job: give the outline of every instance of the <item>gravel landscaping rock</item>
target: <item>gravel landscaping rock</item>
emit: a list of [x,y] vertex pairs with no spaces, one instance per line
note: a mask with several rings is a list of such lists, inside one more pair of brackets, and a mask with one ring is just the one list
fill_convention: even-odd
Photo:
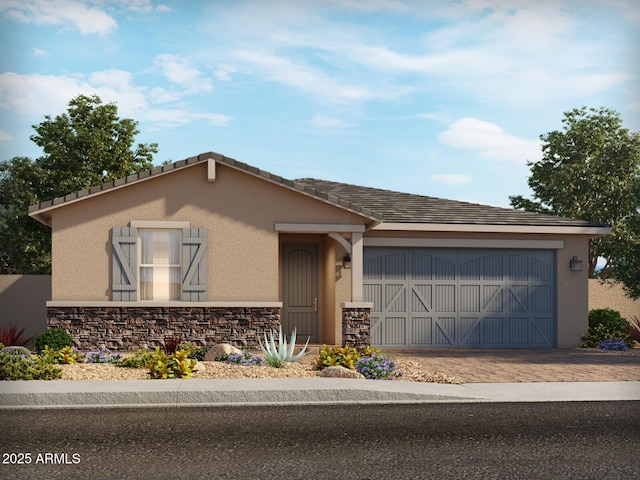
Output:
[[[319,376],[319,371],[315,369],[312,361],[305,359],[300,361],[286,364],[283,368],[276,368],[269,366],[244,366],[222,362],[207,361],[201,362],[204,369],[195,372],[192,378],[203,379],[230,379],[253,378],[299,378]],[[83,364],[58,365],[63,371],[61,380],[136,380],[149,379],[146,369],[121,368],[111,364]],[[398,360],[399,368],[404,374],[396,381],[403,381],[459,384],[463,381],[444,374],[427,372],[416,362]]]

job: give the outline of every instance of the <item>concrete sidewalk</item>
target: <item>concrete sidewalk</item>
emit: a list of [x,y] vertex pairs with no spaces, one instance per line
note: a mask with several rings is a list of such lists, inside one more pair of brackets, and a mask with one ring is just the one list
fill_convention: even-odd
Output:
[[0,409],[31,408],[85,408],[175,406],[219,406],[313,404],[419,403],[471,402],[549,402],[580,401],[640,401],[640,382],[591,382],[479,383],[456,385],[395,381],[360,380],[325,378],[301,378],[297,379],[178,380],[102,381],[28,381],[0,382]]

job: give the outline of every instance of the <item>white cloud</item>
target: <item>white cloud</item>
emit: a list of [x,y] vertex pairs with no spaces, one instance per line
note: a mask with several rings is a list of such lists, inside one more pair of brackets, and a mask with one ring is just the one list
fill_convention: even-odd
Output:
[[[598,9],[576,10],[570,2],[543,0],[534,4],[526,0],[475,0],[417,6],[413,4],[382,0],[378,2],[335,1],[293,6],[291,2],[278,2],[277,7],[247,3],[238,9],[225,12],[226,37],[247,46],[239,58],[268,79],[337,101],[354,101],[388,99],[429,88],[444,92],[455,92],[459,98],[475,99],[495,105],[525,108],[556,105],[560,102],[584,102],[584,98],[620,87],[630,77],[624,73],[624,62],[613,60],[606,30],[585,34],[591,27],[590,12]],[[398,15],[424,18],[424,27],[418,25],[400,42],[383,28],[375,29],[349,19],[353,9],[369,12],[386,10]],[[632,11],[633,6],[625,3],[617,9]],[[347,13],[339,20],[334,20],[338,13]],[[312,63],[301,63],[302,55]],[[387,96],[380,85],[388,87]],[[292,12],[286,19],[284,12]]]
[[320,115],[315,115],[308,123],[313,126],[320,128],[343,128],[352,126],[352,125],[340,119],[336,118],[328,117]]
[[422,119],[429,120],[441,123],[451,123],[453,119],[451,117],[451,113],[443,110],[418,114],[415,116]]
[[61,76],[32,74],[28,75],[21,75],[12,72],[0,73],[0,108],[7,110],[20,115],[40,115],[64,110],[70,99],[80,93],[91,94],[91,88],[83,81],[81,76],[73,76],[69,75]]
[[234,66],[230,64],[223,64],[219,65],[214,74],[218,80],[223,81],[231,81],[231,77],[228,75],[232,73],[238,72],[238,69]]
[[356,0],[330,0],[327,2],[343,9],[356,10],[370,12],[379,12],[384,11],[401,12],[409,10],[409,7],[401,1],[395,0],[370,0],[366,1]]
[[49,55],[47,51],[41,49],[35,48],[33,48],[31,52],[31,55],[37,57],[44,57]]
[[180,100],[184,97],[184,93],[171,90],[168,90],[162,87],[153,87],[149,93],[149,99],[152,103],[157,104],[161,104],[173,102]]
[[216,113],[205,113],[193,112],[192,110],[184,108],[167,108],[165,109],[157,109],[149,110],[145,116],[145,120],[151,122],[155,125],[150,129],[151,131],[182,126],[196,122],[203,122],[216,127],[226,126],[232,119],[230,116]]
[[206,78],[203,74],[192,66],[188,60],[177,55],[167,54],[157,55],[154,61],[154,65],[162,71],[164,76],[171,82],[185,88],[191,93],[196,93],[202,91],[207,91],[212,89],[212,85],[210,79]]
[[114,102],[118,105],[119,115],[124,118],[131,118],[143,122],[150,122],[152,129],[164,128],[183,125],[199,121],[215,126],[224,126],[231,120],[230,116],[217,113],[198,112],[183,105],[175,105],[184,95],[172,96],[165,91],[164,108],[155,108],[150,105],[158,102],[159,93],[157,89],[149,91],[146,87],[134,86],[134,76],[129,72],[114,69],[91,73],[87,76],[78,74],[58,76],[48,75],[21,75],[10,72],[0,74],[0,109],[10,111],[18,115],[37,116],[56,115],[67,110],[69,101],[80,94],[90,95],[97,94],[104,103]]
[[463,118],[451,124],[447,130],[441,133],[438,137],[442,143],[454,148],[476,151],[483,158],[494,160],[505,161],[519,165],[524,165],[527,160],[534,160],[540,156],[540,142],[521,138],[509,134],[496,124],[472,118]]
[[388,100],[396,98],[407,93],[410,89],[399,86],[370,87],[366,85],[352,85],[338,81],[332,76],[313,66],[294,62],[284,57],[252,50],[242,50],[234,53],[237,59],[248,64],[248,68],[258,72],[268,80],[290,86],[334,102],[359,101],[377,99]]
[[171,8],[165,5],[159,5],[154,7],[152,0],[116,0],[115,3],[119,3],[123,5],[127,10],[143,14],[156,12],[163,13],[170,12]]
[[33,23],[39,25],[66,25],[71,24],[83,34],[96,34],[103,35],[111,32],[117,28],[117,22],[109,15],[100,9],[88,6],[84,3],[73,0],[4,0],[0,5],[0,11],[8,18],[23,23]]
[[1,130],[0,131],[0,141],[9,141],[13,139],[13,137],[9,134]]
[[441,184],[449,186],[464,185],[472,183],[473,179],[470,175],[462,174],[436,174],[429,177],[431,181]]

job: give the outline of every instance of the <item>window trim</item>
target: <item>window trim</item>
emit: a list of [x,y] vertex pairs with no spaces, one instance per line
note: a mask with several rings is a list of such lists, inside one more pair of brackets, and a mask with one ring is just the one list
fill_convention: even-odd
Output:
[[129,226],[133,228],[142,229],[177,229],[190,228],[190,221],[151,221],[137,220],[135,221],[131,221]]

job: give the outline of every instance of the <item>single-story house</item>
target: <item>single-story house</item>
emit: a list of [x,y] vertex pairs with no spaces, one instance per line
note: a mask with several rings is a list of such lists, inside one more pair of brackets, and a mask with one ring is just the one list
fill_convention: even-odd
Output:
[[281,325],[287,335],[296,327],[300,341],[310,337],[312,344],[372,345],[389,348],[561,348],[578,346],[587,329],[588,288],[586,264],[590,239],[610,233],[607,225],[309,178],[291,181],[216,153],[206,153],[29,207],[29,215],[52,228],[52,300],[47,303],[48,326],[68,329],[79,348],[106,346],[129,350],[160,345],[169,334],[199,344],[229,342],[238,345],[257,345],[258,336]]

